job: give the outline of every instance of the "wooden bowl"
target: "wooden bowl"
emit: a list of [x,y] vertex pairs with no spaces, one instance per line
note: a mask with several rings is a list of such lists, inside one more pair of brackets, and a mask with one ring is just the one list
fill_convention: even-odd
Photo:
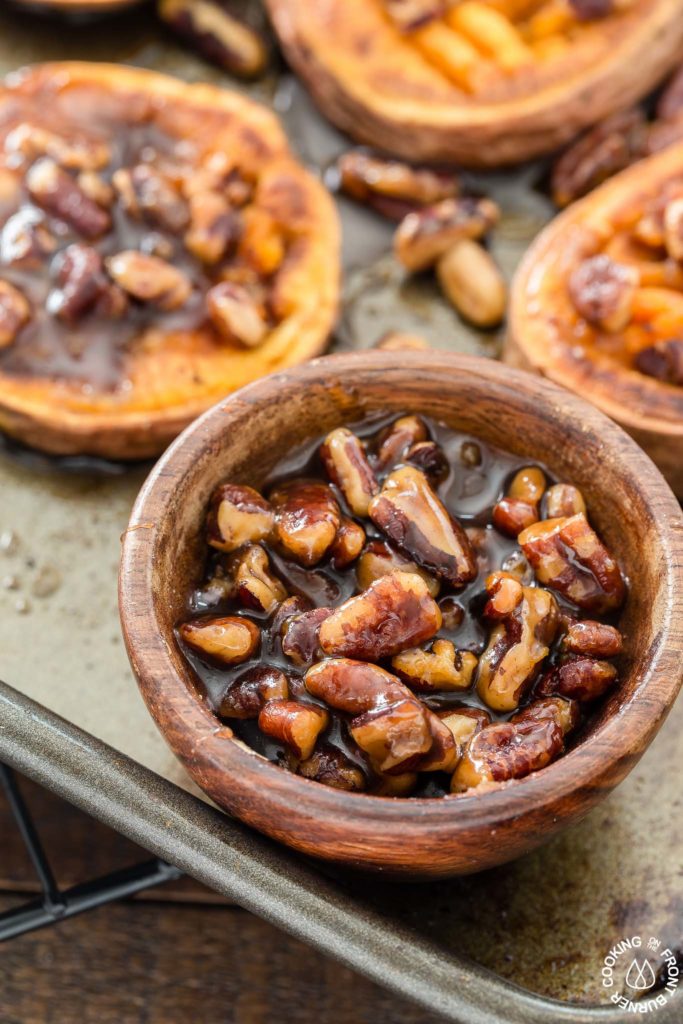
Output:
[[683,143],[678,143],[622,172],[564,211],[544,229],[528,250],[516,274],[512,288],[504,358],[510,365],[540,373],[586,398],[622,426],[654,460],[679,498],[683,498],[683,388],[651,378],[612,358],[587,358],[583,346],[577,346],[575,334],[576,315],[566,286],[570,274],[585,256],[594,254],[596,242],[614,216],[623,218],[628,209],[644,200],[662,195],[668,183],[683,181]]
[[[124,538],[120,578],[120,609],[127,650],[145,700],[163,735],[195,781],[217,804],[269,835],[305,853],[345,864],[416,877],[447,876],[491,867],[532,849],[584,814],[631,770],[661,725],[681,686],[683,641],[683,516],[670,490],[650,460],[621,429],[584,401],[548,382],[485,359],[432,352],[362,353],[321,358],[298,368],[263,379],[221,402],[185,431],[160,460],[141,491]],[[576,483],[585,494],[592,519],[633,583],[621,623],[627,641],[619,689],[599,708],[579,746],[542,771],[485,794],[431,799],[392,799],[339,791],[282,770],[232,740],[232,730],[218,721],[196,690],[194,674],[174,639],[174,627],[186,613],[187,594],[201,576],[205,551],[203,528],[208,498],[219,481],[234,480],[258,486],[277,461],[298,444],[374,411],[423,413],[519,455],[543,461],[561,478]]]

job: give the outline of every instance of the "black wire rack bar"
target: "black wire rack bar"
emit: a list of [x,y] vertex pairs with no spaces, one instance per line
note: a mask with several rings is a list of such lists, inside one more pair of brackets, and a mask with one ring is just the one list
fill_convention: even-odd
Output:
[[128,898],[144,890],[181,877],[183,872],[157,857],[61,891],[58,886],[29,809],[21,793],[13,770],[0,762],[0,779],[13,817],[16,823],[41,887],[42,896],[0,914],[0,943],[34,930],[55,924],[113,901]]

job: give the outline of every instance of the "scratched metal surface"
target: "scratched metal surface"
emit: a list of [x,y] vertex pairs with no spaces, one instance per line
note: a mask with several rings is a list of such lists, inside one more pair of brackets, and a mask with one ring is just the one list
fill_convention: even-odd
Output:
[[[601,1002],[607,998],[600,974],[603,958],[616,941],[637,933],[679,950],[683,947],[683,875],[680,766],[683,755],[683,706],[679,703],[653,746],[625,784],[579,825],[541,850],[510,865],[462,881],[411,886],[344,876],[342,884],[454,952],[465,954],[531,990],[563,1000]],[[120,639],[116,601],[116,577],[120,535],[146,469],[65,465],[4,446],[0,451],[0,678],[160,774],[189,789],[193,788],[157,733],[139,698]],[[406,280],[390,256],[391,229],[376,216],[347,202],[340,203],[344,227],[344,305],[335,348],[368,347],[388,328],[416,329],[439,347],[496,357],[501,337],[472,331],[444,304],[431,280]],[[144,9],[94,22],[72,23],[8,11],[4,4],[0,19],[0,74],[33,60],[84,58],[131,62],[191,79],[208,78],[232,86],[233,82],[176,47]],[[496,255],[508,276],[531,238],[552,213],[538,185],[543,171],[536,167],[474,181],[496,196],[505,212],[493,244]],[[301,88],[282,71],[249,88],[251,94],[275,106],[283,118],[295,149],[307,164],[322,173],[345,143],[315,112]]]

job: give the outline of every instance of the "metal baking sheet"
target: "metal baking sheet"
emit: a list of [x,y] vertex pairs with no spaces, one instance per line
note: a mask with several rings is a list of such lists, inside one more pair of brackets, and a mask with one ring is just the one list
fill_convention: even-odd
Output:
[[[179,791],[197,792],[160,737],[140,700],[120,639],[116,598],[119,539],[147,468],[52,460],[5,443],[0,448],[0,677],[38,705],[20,705],[6,692],[0,724],[0,754],[235,899],[394,988],[458,1021],[526,1021],[564,1019],[489,977],[461,966],[465,956],[519,986],[562,1003],[610,1005],[602,974],[603,960],[616,942],[637,935],[683,954],[683,886],[679,767],[683,754],[681,703],[629,780],[580,824],[542,849],[510,865],[462,880],[412,885],[318,871]],[[390,255],[391,227],[379,217],[342,199],[345,279],[343,308],[335,348],[369,347],[386,329],[416,330],[438,347],[497,357],[501,334],[472,332],[442,300],[432,279],[406,279]],[[209,79],[235,88],[235,83],[175,46],[146,7],[117,17],[72,23],[6,10],[0,12],[0,74],[33,60],[81,58],[115,60],[157,69],[191,80]],[[505,214],[494,238],[494,251],[508,277],[527,244],[553,212],[542,187],[546,170],[537,164],[506,175],[471,176],[472,184],[496,196]],[[318,116],[300,85],[282,68],[247,90],[279,111],[300,158],[321,175],[347,143]],[[158,813],[175,823],[159,833]],[[153,800],[152,809],[140,798],[141,786]],[[315,907],[305,895],[324,892]],[[582,1014],[566,1020],[602,1019]]]

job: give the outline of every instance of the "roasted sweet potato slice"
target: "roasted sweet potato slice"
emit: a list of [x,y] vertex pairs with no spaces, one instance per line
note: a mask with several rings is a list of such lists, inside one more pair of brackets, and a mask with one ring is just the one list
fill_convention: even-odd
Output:
[[67,63],[36,66],[0,85],[0,226],[2,251],[0,309],[0,428],[30,444],[53,453],[89,453],[118,459],[156,455],[185,425],[221,397],[264,374],[305,360],[322,351],[334,320],[338,298],[339,238],[336,214],[326,191],[293,158],[278,122],[270,112],[242,96],[207,85],[190,85],[158,74],[122,66]]

